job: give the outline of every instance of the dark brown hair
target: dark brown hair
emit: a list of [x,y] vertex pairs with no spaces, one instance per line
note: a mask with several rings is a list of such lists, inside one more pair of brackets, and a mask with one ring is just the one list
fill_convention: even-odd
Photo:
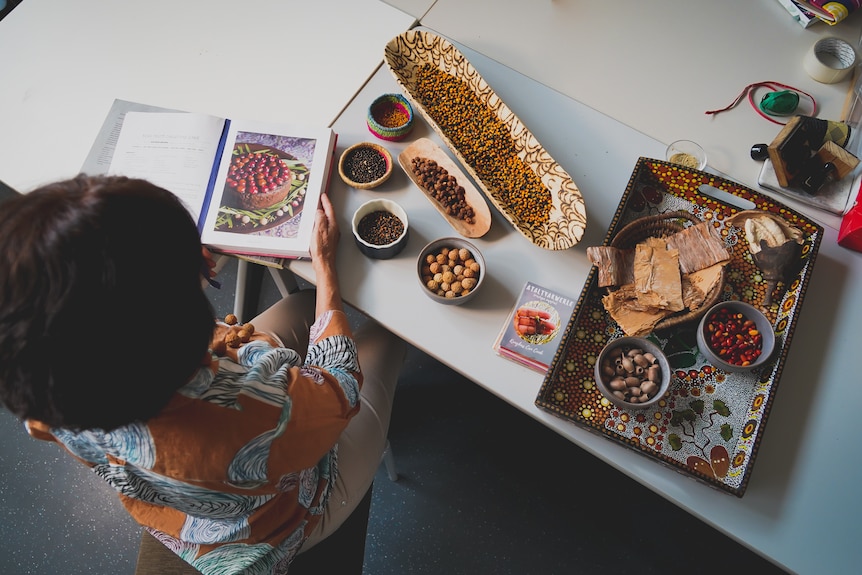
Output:
[[174,392],[186,382],[204,357],[214,325],[212,308],[200,285],[203,257],[196,225],[177,196],[144,180],[115,177],[81,177],[50,184],[5,202],[0,210],[0,402],[21,419],[37,419],[51,426],[77,430],[98,428],[107,430],[152,417],[165,406]]

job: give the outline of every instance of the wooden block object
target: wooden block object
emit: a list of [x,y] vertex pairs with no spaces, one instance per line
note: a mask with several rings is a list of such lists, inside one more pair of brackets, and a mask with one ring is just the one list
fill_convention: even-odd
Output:
[[836,180],[842,179],[856,168],[860,161],[857,157],[835,143],[831,141],[826,141],[816,154],[822,166],[829,161],[836,167]]
[[819,151],[827,141],[842,149],[849,139],[850,127],[842,122],[829,121],[806,116],[794,116],[787,123],[772,142],[768,145],[767,151],[774,168],[777,179],[782,187],[791,187],[803,168]]

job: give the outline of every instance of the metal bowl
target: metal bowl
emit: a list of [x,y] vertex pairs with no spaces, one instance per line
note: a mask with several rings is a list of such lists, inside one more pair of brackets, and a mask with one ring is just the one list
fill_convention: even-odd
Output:
[[[427,296],[436,302],[446,305],[460,305],[466,303],[474,298],[481,288],[487,274],[485,260],[478,248],[473,244],[459,237],[444,237],[431,242],[422,249],[417,260],[417,276],[420,287]],[[429,256],[438,256],[444,249],[467,250],[469,257],[477,265],[472,267],[470,272],[461,271],[460,275],[455,268],[459,264],[463,267],[472,262],[465,262],[464,258],[459,255],[450,271],[455,276],[452,282],[446,282],[448,286],[438,282],[438,287],[434,289],[428,285],[436,273],[445,274],[442,270],[435,271],[431,267],[434,262],[429,261]],[[475,279],[475,285],[464,290],[463,283],[465,275],[469,279]],[[437,262],[440,266],[450,266],[447,258],[445,263]],[[457,281],[460,287],[454,287]]]

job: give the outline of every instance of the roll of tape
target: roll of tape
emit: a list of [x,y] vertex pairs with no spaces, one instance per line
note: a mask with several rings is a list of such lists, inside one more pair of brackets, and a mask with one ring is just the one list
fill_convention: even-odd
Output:
[[816,81],[827,84],[836,83],[844,79],[851,73],[856,62],[856,52],[850,44],[839,38],[829,37],[818,40],[804,58],[803,65],[807,73]]

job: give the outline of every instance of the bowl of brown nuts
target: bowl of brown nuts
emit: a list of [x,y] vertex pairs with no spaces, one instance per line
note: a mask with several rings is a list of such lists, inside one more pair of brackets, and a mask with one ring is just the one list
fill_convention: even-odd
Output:
[[595,365],[595,382],[601,394],[618,407],[625,409],[642,409],[650,407],[662,400],[669,388],[672,374],[667,358],[661,349],[648,339],[639,337],[620,337],[608,343],[600,353]]
[[484,257],[475,245],[461,238],[455,237],[444,237],[431,242],[421,250],[417,263],[418,278],[422,289],[429,298],[440,303],[450,305],[458,305],[466,303],[474,297],[482,285],[486,274]]
[[352,221],[352,230],[356,245],[363,254],[374,259],[389,259],[401,252],[407,243],[409,234],[407,214],[401,206],[392,200],[380,198],[368,201],[361,205],[354,213]]

